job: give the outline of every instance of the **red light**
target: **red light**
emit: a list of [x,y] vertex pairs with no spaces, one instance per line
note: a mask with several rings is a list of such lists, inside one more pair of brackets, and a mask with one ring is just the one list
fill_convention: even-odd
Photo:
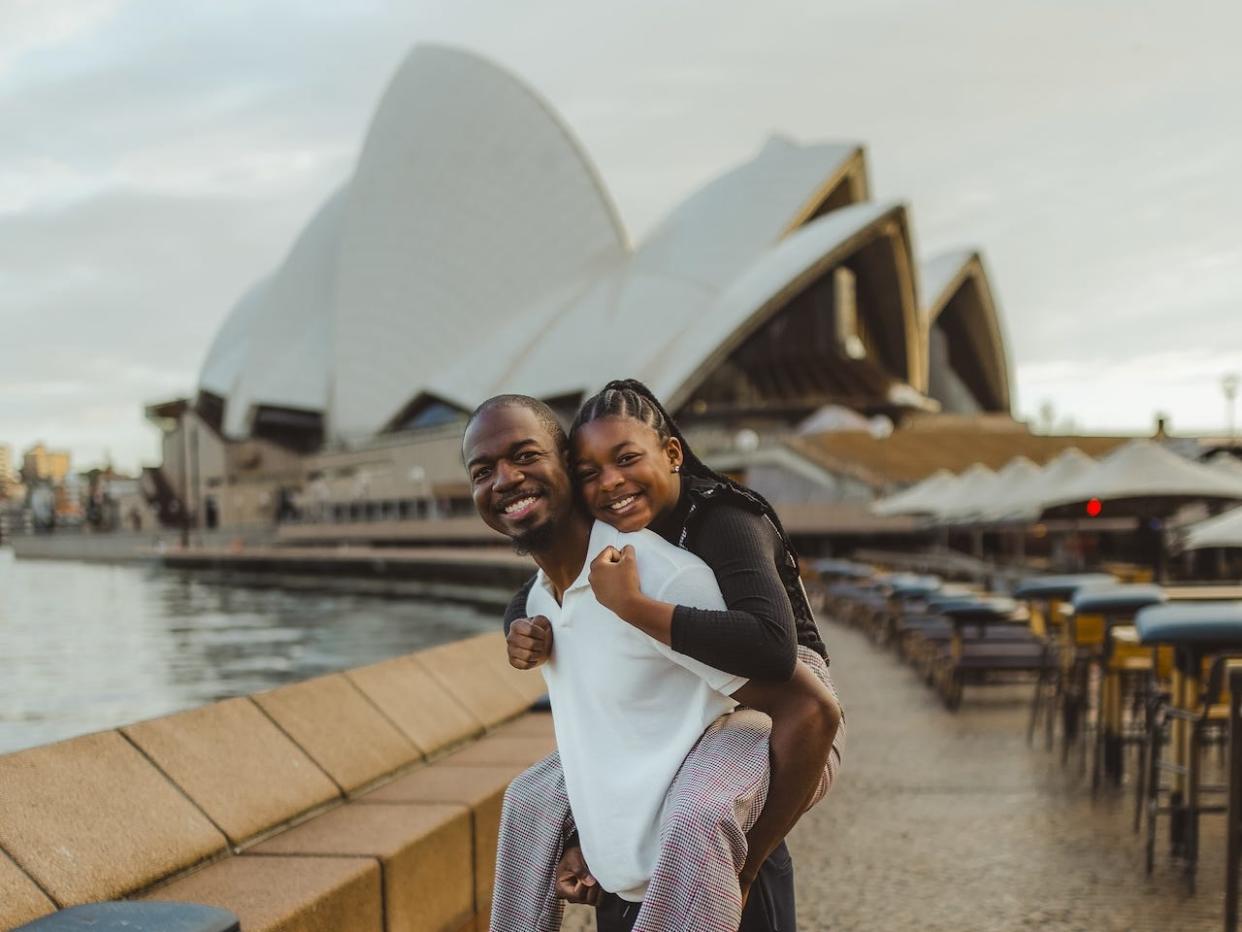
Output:
[[1102,511],[1102,504],[1100,500],[1096,498],[1091,498],[1086,505],[1086,511],[1089,517],[1098,517]]

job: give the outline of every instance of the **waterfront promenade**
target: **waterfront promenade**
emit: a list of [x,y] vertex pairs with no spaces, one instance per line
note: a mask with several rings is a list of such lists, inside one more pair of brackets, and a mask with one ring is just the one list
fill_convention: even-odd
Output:
[[[1198,894],[1187,897],[1177,871],[1167,862],[1167,837],[1161,834],[1156,870],[1150,882],[1144,878],[1141,839],[1131,831],[1131,787],[1092,801],[1088,779],[1079,777],[1076,759],[1063,771],[1058,754],[1025,746],[1028,686],[970,691],[959,713],[949,714],[913,671],[851,629],[825,622],[821,626],[833,657],[832,671],[846,707],[849,734],[846,767],[830,798],[804,818],[789,840],[798,870],[799,928],[803,932],[1004,932],[1030,929],[1072,932],[1191,932],[1221,928],[1224,842],[1222,817],[1204,817]],[[593,929],[591,917],[574,908],[566,929]]]

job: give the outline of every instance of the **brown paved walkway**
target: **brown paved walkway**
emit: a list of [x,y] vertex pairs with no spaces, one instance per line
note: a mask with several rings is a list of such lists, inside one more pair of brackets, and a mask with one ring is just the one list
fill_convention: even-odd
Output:
[[[1062,771],[1058,756],[1025,745],[1026,686],[967,690],[961,712],[950,715],[911,671],[849,629],[823,625],[833,657],[833,674],[846,704],[850,732],[846,767],[832,795],[800,823],[790,839],[798,872],[799,918],[802,932],[1026,930],[1189,932],[1222,928],[1223,817],[1204,817],[1199,892],[1187,898],[1177,871],[1168,863],[1166,838],[1162,833],[1156,872],[1150,882],[1143,877],[1141,840],[1130,830],[1131,788],[1092,801],[1088,782],[1074,766]],[[576,914],[566,929],[592,929],[589,919]]]

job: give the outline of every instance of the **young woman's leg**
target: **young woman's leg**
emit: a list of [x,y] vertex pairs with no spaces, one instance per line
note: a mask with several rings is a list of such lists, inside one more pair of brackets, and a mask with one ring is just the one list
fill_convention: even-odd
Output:
[[[846,742],[846,721],[842,704],[842,715],[819,787],[807,806],[808,810],[825,797],[831,788],[840,769]],[[832,682],[826,662],[818,653],[800,645],[797,649],[799,659],[811,669],[840,703],[840,698]]]
[[504,797],[499,835],[490,928],[492,932],[559,932],[565,904],[555,896],[555,873],[562,854],[564,841],[574,830],[559,754],[553,753],[522,773],[509,786]]
[[768,788],[770,719],[754,710],[743,710],[721,718],[710,726],[685,760],[669,792],[661,825],[661,851],[633,932],[737,932],[742,912],[738,875],[747,855],[746,833],[762,809]]
[[[752,710],[741,710],[714,723],[686,759],[671,789],[661,836],[661,854],[633,932],[735,932],[742,918],[737,878],[746,857],[746,833],[762,810],[768,788],[770,719]],[[773,863],[764,863],[768,874],[762,892],[753,886],[751,896],[772,896],[765,908],[747,905],[748,925],[758,920],[757,929],[770,925],[760,917],[775,918],[781,928],[793,929],[792,871],[772,873]],[[846,732],[842,719],[817,790],[807,807],[814,806],[828,793],[840,769]],[[836,696],[824,659],[809,649],[799,647],[799,657]]]

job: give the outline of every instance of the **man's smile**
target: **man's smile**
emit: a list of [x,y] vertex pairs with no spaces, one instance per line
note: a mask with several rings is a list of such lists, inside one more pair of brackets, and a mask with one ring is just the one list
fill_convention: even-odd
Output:
[[497,510],[509,520],[520,520],[528,516],[537,504],[542,496],[537,492],[527,492],[514,496],[510,496],[498,506]]

